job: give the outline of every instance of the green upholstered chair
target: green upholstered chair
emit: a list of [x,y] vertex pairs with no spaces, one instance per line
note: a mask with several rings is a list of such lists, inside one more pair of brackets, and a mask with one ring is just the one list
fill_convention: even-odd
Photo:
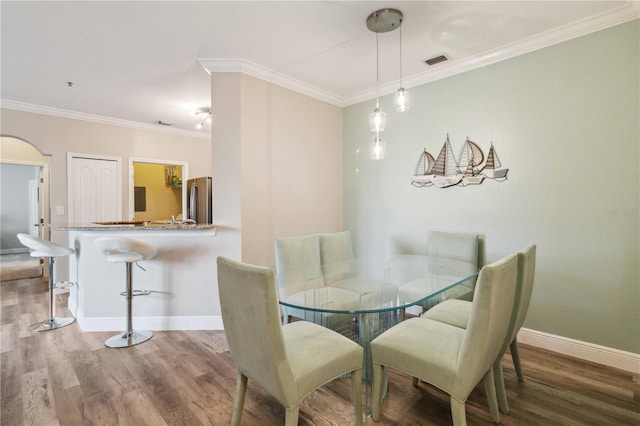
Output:
[[[365,270],[359,270],[358,264],[353,253],[351,235],[350,231],[341,231],[343,232],[325,233],[319,235],[320,239],[321,264],[325,285],[330,287],[347,289],[348,290],[362,295],[371,292],[372,289],[376,289],[374,297],[379,297],[384,285],[384,281],[371,278],[370,274]],[[363,269],[362,264],[359,269]]]
[[516,291],[517,277],[517,257],[513,255],[482,268],[478,279],[467,328],[463,329],[437,321],[420,318],[413,318],[400,323],[383,333],[371,342],[374,381],[373,388],[373,420],[380,419],[381,394],[385,367],[399,370],[433,385],[449,394],[454,425],[466,425],[465,403],[472,390],[482,379],[485,387],[492,419],[497,423],[500,417],[495,392],[493,367],[507,334]]
[[[294,237],[281,238],[275,239],[275,255],[278,291],[281,300],[286,300],[293,295],[309,289],[325,287],[320,262],[320,240],[318,235],[306,235]],[[284,323],[288,322],[290,315],[305,319],[305,311],[283,306],[282,310]]]
[[231,424],[239,426],[249,378],[267,391],[286,408],[286,425],[298,425],[299,403],[311,392],[338,377],[351,373],[353,402],[355,413],[354,425],[362,425],[361,384],[363,357],[363,349],[356,343],[324,327],[305,321],[293,322],[285,325],[281,325],[275,276],[271,268],[249,265],[219,256],[217,261],[219,293],[224,327],[231,354],[237,369],[237,383]]
[[[328,308],[332,304],[356,308],[359,302],[359,293],[336,287],[326,286],[321,263],[321,240],[318,234],[280,238],[275,240],[275,253],[277,280],[280,299],[295,304],[304,304],[309,302],[310,298],[317,298],[319,303],[324,303]],[[331,313],[320,313],[282,306],[283,322],[287,323],[290,316],[308,320],[334,329],[339,322],[351,319],[354,315]]]
[[[427,253],[430,259],[437,258],[442,260],[439,263],[431,262],[429,268],[445,268],[440,273],[446,273],[447,261],[462,261],[474,263],[480,268],[485,265],[485,239],[483,235],[467,233],[457,233],[434,231],[428,232],[427,249]],[[447,295],[448,299],[456,299],[471,300],[473,296],[475,281],[470,281],[468,285],[459,286],[454,289],[452,293]]]
[[[515,370],[519,381],[524,381],[518,350],[517,335],[525,320],[533,288],[536,258],[536,246],[532,244],[517,253],[518,261],[518,285],[508,334],[494,366],[496,388],[500,410],[507,413],[508,408],[501,361],[508,347],[510,350]],[[456,300],[447,300],[423,314],[424,318],[438,321],[462,328],[466,328],[469,320],[472,304],[466,301]]]
[[324,233],[319,235],[320,243],[320,254],[322,273],[325,281],[325,285],[335,285],[345,280],[356,276],[356,264],[353,252],[350,230],[332,233]]

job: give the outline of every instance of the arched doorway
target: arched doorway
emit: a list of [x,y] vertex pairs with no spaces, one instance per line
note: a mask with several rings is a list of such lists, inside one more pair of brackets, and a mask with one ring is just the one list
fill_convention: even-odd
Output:
[[0,277],[2,281],[42,276],[43,270],[39,260],[30,257],[26,248],[20,244],[16,237],[17,233],[24,232],[45,239],[49,239],[49,231],[45,224],[49,222],[49,201],[50,157],[43,155],[36,148],[26,141],[12,136],[0,136],[0,183],[2,187],[0,193],[1,240],[0,253]]

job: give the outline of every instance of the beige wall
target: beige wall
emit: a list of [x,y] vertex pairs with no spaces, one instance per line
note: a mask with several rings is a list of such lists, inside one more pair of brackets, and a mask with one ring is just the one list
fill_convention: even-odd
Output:
[[[13,136],[29,142],[43,154],[51,157],[50,178],[50,189],[51,223],[67,223],[67,168],[66,161],[68,152],[97,155],[102,155],[122,158],[122,218],[128,218],[129,182],[128,158],[132,157],[168,161],[188,162],[190,176],[211,176],[211,140],[166,133],[149,131],[31,113],[6,109],[2,109],[0,119],[0,133],[4,136]],[[51,232],[51,240],[66,244],[66,233]],[[65,215],[56,215],[56,206],[64,206]],[[65,279],[66,269],[59,272],[60,279]]]
[[342,112],[340,108],[243,74],[230,73],[212,75],[212,97],[214,106],[218,102],[225,108],[224,117],[219,116],[220,107],[214,107],[213,154],[214,170],[214,220],[241,227],[241,256],[244,261],[274,267],[274,240],[276,237],[342,230]]
[[206,139],[129,128],[11,110],[1,109],[0,130],[3,136],[14,136],[29,142],[43,154],[51,156],[51,208],[55,214],[55,206],[65,206],[65,215],[53,215],[51,220],[60,223],[66,223],[67,189],[67,179],[66,156],[68,152],[121,157],[123,166],[122,175],[123,189],[122,218],[128,218],[129,184],[128,157],[145,158],[170,161],[183,161],[189,163],[189,175],[194,176],[211,175],[211,142]]

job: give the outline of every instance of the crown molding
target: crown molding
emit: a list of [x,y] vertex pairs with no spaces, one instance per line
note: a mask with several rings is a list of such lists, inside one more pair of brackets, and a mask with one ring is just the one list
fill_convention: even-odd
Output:
[[[541,34],[479,54],[463,60],[446,62],[436,65],[433,69],[403,78],[403,87],[409,88],[435,81],[541,49],[621,24],[640,18],[640,1],[630,1],[622,6]],[[203,59],[197,60],[209,74],[216,72],[234,72],[243,73],[281,86],[340,107],[345,107],[373,99],[377,96],[374,88],[343,97],[300,81],[286,75],[241,58],[211,59]],[[379,94],[382,96],[394,93],[399,85],[399,80],[378,87]]]
[[243,73],[268,82],[334,105],[341,107],[345,106],[343,99],[339,96],[281,73],[260,65],[241,58],[227,58],[215,59],[199,58],[198,61],[203,68],[210,74],[215,73],[227,73],[232,72],[239,73]]
[[148,131],[192,137],[202,139],[210,139],[211,135],[207,133],[186,130],[145,123],[126,120],[103,116],[37,105],[4,99],[0,99],[0,108],[32,113],[52,116],[96,123]]
[[[403,87],[408,88],[414,87],[499,62],[564,42],[640,18],[640,1],[630,1],[624,5],[598,15],[569,24],[560,28],[533,36],[515,43],[509,44],[460,61],[449,61],[438,64],[431,70],[403,78]],[[343,98],[343,106],[348,106],[376,98],[376,92],[374,88]],[[399,80],[378,87],[380,96],[388,95],[394,93],[399,85]]]

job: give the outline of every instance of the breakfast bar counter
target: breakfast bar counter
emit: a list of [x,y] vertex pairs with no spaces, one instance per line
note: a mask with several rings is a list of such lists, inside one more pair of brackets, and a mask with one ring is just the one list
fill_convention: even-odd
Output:
[[120,294],[125,290],[125,264],[108,262],[94,242],[101,237],[125,237],[143,241],[155,247],[159,252],[154,258],[142,261],[133,266],[134,290],[149,290],[149,295],[133,297],[133,317],[136,328],[156,330],[191,330],[222,329],[222,325],[218,295],[216,257],[224,252],[216,242],[216,226],[203,224],[110,222],[106,224],[50,225],[52,230],[68,232],[68,245],[76,250],[69,258],[69,279],[78,285],[70,287],[69,306],[83,331],[111,331],[123,329],[126,315],[125,302]]

